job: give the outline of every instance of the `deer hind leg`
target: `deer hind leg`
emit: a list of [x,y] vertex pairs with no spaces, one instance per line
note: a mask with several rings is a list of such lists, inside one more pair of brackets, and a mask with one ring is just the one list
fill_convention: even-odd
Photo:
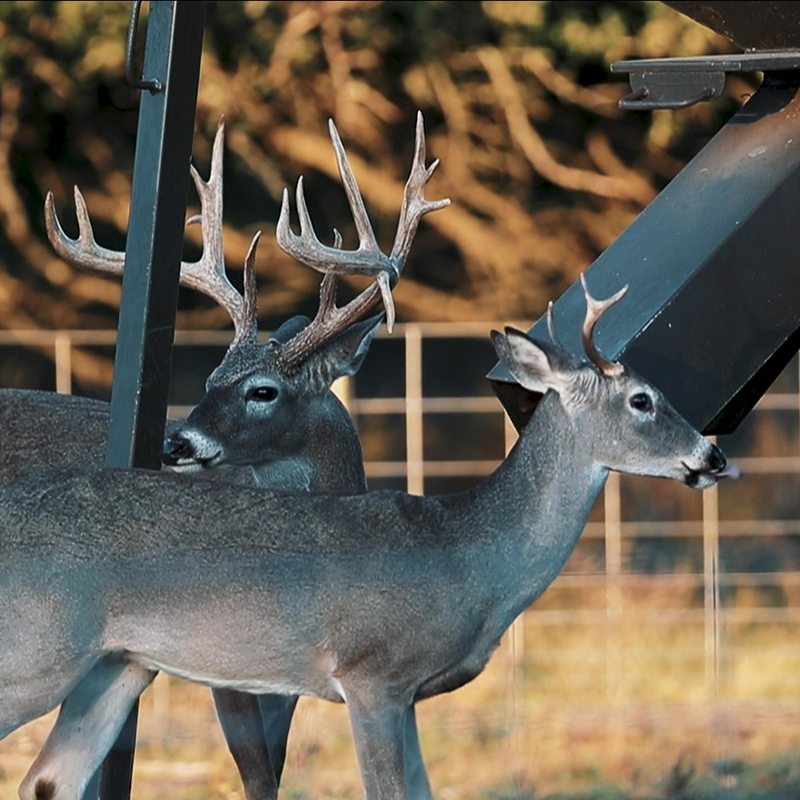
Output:
[[19,793],[20,800],[78,800],[119,733],[135,700],[153,679],[156,673],[118,656],[110,656],[97,663],[64,700],[57,721],[46,742],[20,786]]
[[214,689],[213,694],[218,717],[230,752],[234,759],[242,781],[247,800],[276,800],[285,760],[287,742],[291,720],[298,700],[297,696],[272,694],[256,696],[225,689]]
[[416,721],[415,709],[413,705],[408,708],[405,719],[404,732],[404,768],[406,789],[409,800],[434,800],[431,790],[422,756]]
[[407,800],[404,761],[404,747],[405,725],[408,703],[398,699],[386,697],[382,692],[378,698],[370,691],[360,693],[342,682],[350,717],[357,757],[364,785],[366,800]]
[[234,759],[241,778],[247,800],[276,800],[278,791],[278,779],[266,738],[258,698],[253,695],[226,689],[213,689],[213,695],[218,718],[230,752]]
[[276,780],[279,786],[285,762],[287,742],[292,718],[299,698],[294,695],[283,695],[270,694],[257,696],[264,734]]

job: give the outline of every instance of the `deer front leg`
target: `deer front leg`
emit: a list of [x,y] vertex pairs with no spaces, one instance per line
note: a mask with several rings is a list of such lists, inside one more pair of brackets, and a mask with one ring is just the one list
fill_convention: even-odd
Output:
[[433,797],[423,761],[419,739],[414,706],[408,708],[406,715],[404,729],[404,766],[406,789],[409,800],[433,800]]
[[348,706],[357,757],[363,781],[366,800],[407,800],[404,764],[404,738],[407,703],[384,697],[377,699],[367,692],[360,696],[345,686],[346,700]]
[[58,719],[46,742],[20,786],[19,793],[20,800],[78,800],[118,735],[135,700],[153,679],[156,673],[115,655],[99,661],[70,693],[62,704]]

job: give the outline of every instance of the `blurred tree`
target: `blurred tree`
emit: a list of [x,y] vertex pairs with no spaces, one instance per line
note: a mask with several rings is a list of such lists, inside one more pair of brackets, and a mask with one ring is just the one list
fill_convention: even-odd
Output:
[[[305,173],[307,195],[319,233],[338,226],[350,247],[355,239],[326,132],[326,118],[335,117],[381,241],[391,242],[411,153],[415,110],[424,110],[431,157],[443,159],[428,196],[451,196],[453,207],[428,217],[418,235],[404,276],[395,293],[400,319],[531,319],[608,245],[733,112],[750,87],[740,78],[729,78],[726,98],[677,113],[632,114],[618,111],[616,101],[628,90],[622,79],[608,75],[608,61],[626,57],[675,56],[725,51],[731,44],[657,2],[377,2],[271,2],[209,2],[195,146],[196,160],[204,173],[216,124],[223,114],[227,122],[225,250],[228,262],[238,268],[254,228],[268,232],[259,264],[264,325],[314,306],[318,276],[284,257],[271,239],[282,189]],[[8,2],[0,6],[0,324],[9,328],[114,327],[119,294],[117,283],[77,272],[54,256],[44,236],[41,210],[46,190],[53,190],[68,232],[75,233],[71,185],[83,188],[101,244],[123,248],[139,96],[124,83],[123,64],[128,2]],[[225,326],[226,315],[206,300],[186,294],[178,324],[184,327]],[[110,378],[110,362],[90,353],[76,353],[73,364],[78,381],[103,384]],[[187,258],[197,255],[199,231],[187,230]]]

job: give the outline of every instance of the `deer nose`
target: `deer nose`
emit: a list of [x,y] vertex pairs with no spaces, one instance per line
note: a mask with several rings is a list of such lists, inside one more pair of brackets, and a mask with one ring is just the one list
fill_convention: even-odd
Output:
[[720,472],[725,469],[727,462],[725,455],[716,445],[712,445],[712,449],[708,460],[710,472]]
[[194,449],[190,441],[180,436],[173,435],[165,440],[162,451],[162,463],[169,466],[174,466],[183,458],[191,458],[194,454]]

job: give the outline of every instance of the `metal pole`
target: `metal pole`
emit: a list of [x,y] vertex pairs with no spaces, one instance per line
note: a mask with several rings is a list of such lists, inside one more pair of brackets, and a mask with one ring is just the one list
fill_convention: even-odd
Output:
[[407,325],[405,334],[406,370],[405,381],[406,429],[407,491],[412,494],[424,494],[424,467],[422,389],[422,342],[420,329],[413,325]]
[[[205,3],[194,0],[160,0],[150,3],[143,80],[136,85],[143,89],[136,147],[122,295],[117,339],[106,464],[111,467],[159,468],[164,433],[179,278],[205,14]],[[99,795],[104,800],[127,800],[130,796],[138,705],[136,705],[103,767]],[[139,4],[134,2],[127,74],[129,81],[132,45]]]

